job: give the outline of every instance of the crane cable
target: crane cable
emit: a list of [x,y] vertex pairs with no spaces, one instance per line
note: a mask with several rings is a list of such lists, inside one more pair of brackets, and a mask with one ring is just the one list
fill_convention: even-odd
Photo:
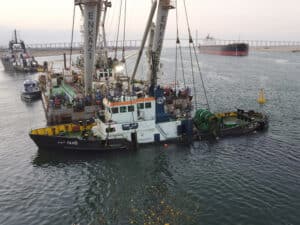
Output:
[[[122,43],[123,41],[122,52],[122,60],[121,60],[124,64],[125,73],[126,75],[128,74],[127,71],[127,66],[125,56],[125,47],[126,31],[127,14],[127,0],[124,0],[124,19],[123,23],[124,21],[123,28],[123,38]],[[134,111],[132,111],[131,116],[132,116],[132,120],[133,122],[135,121],[134,116]],[[130,101],[133,106],[133,96],[130,95]],[[131,85],[128,83],[129,87]],[[136,133],[136,128],[135,131]],[[129,82],[129,80],[127,81]]]
[[123,0],[121,0],[120,2],[119,17],[118,22],[117,35],[116,40],[115,53],[115,57],[113,58],[117,59],[118,43],[119,39],[120,23],[121,21],[122,7]]
[[[109,29],[113,27],[114,20],[115,22],[115,16],[116,12],[115,12],[116,7],[112,7],[112,10],[108,10],[107,15],[107,20],[106,24],[110,24],[107,26],[108,28]],[[110,36],[111,36],[112,31],[113,30],[108,30],[106,35],[108,40],[109,38],[110,40]],[[113,45],[110,42],[111,46]]]
[[126,30],[126,24],[127,20],[126,22],[127,16],[127,0],[124,0],[124,20],[123,35],[123,39],[122,54],[122,62],[125,62],[125,46]]
[[[189,22],[188,14],[187,13],[186,2],[187,1],[183,0],[185,12],[188,29],[189,37],[189,43],[190,55],[192,58],[191,45],[192,47],[194,52],[197,65],[199,72],[205,97],[206,103],[208,110],[210,110],[209,103],[208,101],[206,89],[204,83],[203,77],[200,66],[198,58],[196,52],[196,48],[192,38]],[[196,93],[195,84],[194,82],[194,91],[196,95]],[[193,72],[193,65],[192,67],[192,74]],[[193,83],[194,81],[194,75],[193,77]],[[196,99],[195,97],[195,101],[197,105]]]
[[186,87],[185,73],[184,69],[183,60],[181,44],[179,36],[179,30],[178,17],[178,13],[177,0],[176,1],[176,37],[176,52],[175,67],[176,65],[175,72],[175,94],[176,92],[177,81],[178,63],[178,48],[179,50],[181,65],[182,73],[184,85],[185,89]]
[[76,5],[74,4],[73,10],[73,14],[72,29],[71,37],[70,52],[70,60],[69,58],[70,62],[70,71],[71,69],[72,61],[73,45],[74,33],[75,17],[76,9]]
[[[189,35],[189,53],[191,65],[192,78],[194,93],[194,98],[195,106],[197,107],[198,102],[197,101],[197,95],[195,83],[195,76],[194,74],[193,59],[191,45],[191,44],[193,41],[190,34]],[[189,26],[188,29],[189,31]]]

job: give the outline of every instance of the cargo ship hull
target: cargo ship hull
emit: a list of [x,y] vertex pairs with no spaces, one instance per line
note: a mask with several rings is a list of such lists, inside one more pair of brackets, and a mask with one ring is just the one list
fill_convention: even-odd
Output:
[[228,56],[248,56],[249,50],[249,45],[244,43],[232,43],[234,44],[222,45],[200,45],[199,48],[200,53],[206,54],[210,54]]

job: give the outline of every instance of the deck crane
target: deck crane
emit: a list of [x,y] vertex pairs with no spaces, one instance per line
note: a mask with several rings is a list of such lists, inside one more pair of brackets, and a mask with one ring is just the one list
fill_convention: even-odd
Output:
[[160,0],[158,6],[156,21],[153,40],[151,53],[149,54],[151,58],[150,60],[151,64],[150,66],[151,70],[150,81],[150,94],[153,93],[154,89],[157,85],[158,73],[161,54],[162,49],[164,40],[165,33],[169,10],[175,8],[175,7],[170,0]]
[[[169,0],[158,0],[160,1],[154,0],[152,6],[144,34],[138,55],[138,56],[133,72],[131,80],[134,82],[136,73],[145,45],[149,32],[150,32],[148,52],[147,52],[149,67],[149,73],[148,80],[150,84],[150,95],[154,95],[154,89],[157,84],[157,76],[163,44],[165,33],[166,25],[167,23],[169,10],[175,8],[174,4]],[[154,16],[156,10],[157,12],[156,23],[151,22]],[[157,7],[157,2],[159,3]]]
[[111,2],[107,0],[75,0],[75,5],[79,6],[82,12],[84,18],[84,22],[83,26],[84,30],[84,79],[85,95],[92,94],[92,85],[93,75],[95,72],[95,59],[97,42],[97,38],[99,34],[100,30],[100,24],[102,29],[103,34],[104,46],[104,53],[107,57],[107,50],[104,25],[106,17],[106,12],[108,7],[111,7]]
[[92,81],[95,68],[95,58],[96,42],[98,29],[97,25],[100,22],[96,20],[100,18],[99,12],[100,13],[99,7],[99,2],[101,5],[102,1],[100,0],[75,0],[75,5],[79,5],[83,10],[84,22],[84,50],[85,48],[84,55],[84,77],[85,95],[91,94],[92,90]]

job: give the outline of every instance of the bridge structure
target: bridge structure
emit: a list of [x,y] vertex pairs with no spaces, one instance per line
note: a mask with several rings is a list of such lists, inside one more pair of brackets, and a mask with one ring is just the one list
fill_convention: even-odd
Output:
[[[79,50],[83,48],[83,42],[73,42],[72,44],[69,42],[57,42],[55,43],[34,43],[26,44],[27,49],[32,50],[70,50],[72,46],[73,51],[74,50]],[[135,49],[139,47],[141,42],[140,40],[126,40],[124,43],[124,47],[127,49]],[[110,50],[114,50],[117,46],[118,50],[123,48],[123,41],[117,41],[119,42],[113,41],[108,41],[108,49]],[[0,51],[5,51],[7,48],[7,46],[0,46]],[[97,46],[97,48],[101,48],[101,46]]]
[[[270,49],[282,51],[287,50],[300,50],[300,41],[279,41],[257,40],[227,40],[215,39],[215,44],[219,45],[223,45],[241,42],[249,44],[251,50],[255,50]],[[71,44],[70,42],[60,42],[56,43],[33,43],[27,44],[27,48],[31,51],[49,51],[47,52],[56,51],[70,51],[71,47],[75,52],[79,52],[82,48],[83,44],[82,42],[75,42]],[[118,49],[122,49],[124,44],[125,50],[131,50],[138,49],[141,44],[141,40],[127,40],[123,41],[108,41],[107,44],[109,50],[116,50],[116,45]],[[175,46],[176,42],[176,38],[165,38],[165,45],[169,47]],[[195,39],[194,42],[196,46],[200,45],[204,43],[204,39]],[[182,46],[188,46],[188,39],[181,39]],[[7,46],[0,46],[0,53],[7,51]],[[97,47],[100,48],[100,46]]]

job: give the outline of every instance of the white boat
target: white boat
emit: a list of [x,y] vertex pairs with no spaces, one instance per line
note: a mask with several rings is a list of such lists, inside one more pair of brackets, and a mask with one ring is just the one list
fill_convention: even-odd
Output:
[[40,99],[41,95],[41,90],[40,90],[38,81],[29,79],[30,80],[25,80],[23,84],[23,89],[21,93],[21,95],[22,99],[27,100],[29,101],[34,100]]
[[[148,143],[164,141],[177,139],[186,136],[192,136],[192,130],[193,126],[190,114],[191,106],[190,98],[187,96],[173,96],[171,100],[167,103],[165,96],[146,96],[142,97],[132,96],[123,96],[117,101],[106,99],[103,100],[104,108],[104,114],[100,116],[96,121],[96,125],[92,129],[94,135],[102,138],[103,139],[114,139],[123,138],[129,141],[133,141],[132,138],[136,138],[137,143]],[[157,87],[156,93],[164,91],[159,87]],[[182,110],[175,110],[175,105]],[[184,109],[181,107],[187,107]]]

